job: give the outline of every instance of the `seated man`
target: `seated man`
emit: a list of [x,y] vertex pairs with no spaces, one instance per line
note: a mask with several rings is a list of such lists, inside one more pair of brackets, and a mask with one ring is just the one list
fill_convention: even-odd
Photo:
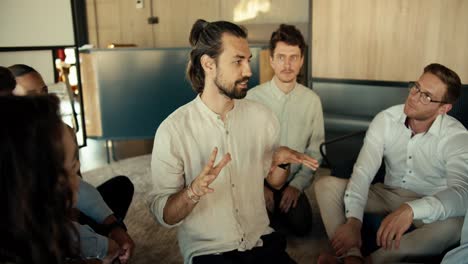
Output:
[[[96,188],[80,178],[80,185],[78,196],[77,208],[80,212],[78,220],[81,225],[76,225],[80,233],[82,255],[87,258],[95,258],[104,260],[107,264],[115,256],[116,252],[120,253],[119,259],[122,263],[126,263],[130,257],[134,247],[134,243],[130,236],[126,233],[126,228],[123,222],[133,196],[133,185],[127,177],[123,176],[117,176],[107,181]],[[47,93],[47,87],[41,75],[33,68],[29,66],[21,64],[18,64],[8,67],[16,78],[17,85],[13,93],[16,95],[37,95]],[[64,133],[65,151],[73,151],[72,159],[65,160],[65,166],[77,171],[80,176],[79,153],[74,130],[67,126]]]
[[[297,78],[304,61],[305,41],[300,31],[292,25],[282,24],[272,35],[270,41],[270,64],[275,74],[272,80],[253,88],[248,91],[247,98],[261,103],[270,108],[279,120],[281,129],[280,144],[320,160],[321,156],[319,149],[320,144],[324,141],[324,127],[322,106],[318,95],[310,89],[298,83]],[[274,190],[265,183],[265,199],[272,225],[275,229],[284,223],[295,235],[307,235],[312,225],[312,210],[304,190],[310,186],[315,172],[302,165],[292,165],[287,183],[281,190]]]
[[12,93],[16,86],[16,82],[14,77],[9,69],[4,67],[0,66],[0,96],[12,95]]
[[[407,257],[417,258],[441,254],[445,249],[459,241],[463,218],[459,217],[465,213],[468,198],[468,132],[459,121],[446,114],[460,95],[461,81],[456,73],[440,64],[431,64],[426,66],[419,80],[411,85],[409,94],[404,105],[398,105],[383,111],[376,116],[370,125],[350,179],[341,179],[329,176],[318,179],[315,186],[316,195],[323,221],[332,246],[337,256],[343,257],[345,263],[362,262],[360,250],[362,217],[364,212],[386,215],[378,230],[376,239],[377,245],[381,247],[369,256],[373,263],[391,263],[398,262]],[[370,185],[383,159],[386,166],[385,182]],[[319,259],[319,263],[333,263],[336,259],[328,255],[322,255]],[[417,228],[405,234],[412,222]]]
[[[208,22],[198,19],[192,27],[189,40],[192,46],[187,71],[188,78],[198,95],[194,100],[176,110],[160,124],[155,136],[151,168],[154,189],[151,193],[150,202],[151,210],[161,224],[168,227],[179,226],[178,232],[179,244],[186,263],[247,263],[295,263],[286,252],[286,239],[270,228],[263,193],[264,178],[273,188],[280,189],[286,181],[289,163],[301,163],[315,170],[319,163],[308,156],[285,147],[278,147],[279,135],[279,123],[270,109],[250,100],[241,100],[247,93],[247,83],[252,74],[249,63],[251,55],[247,40],[247,34],[240,26],[224,21]],[[217,152],[225,154],[217,158]]]

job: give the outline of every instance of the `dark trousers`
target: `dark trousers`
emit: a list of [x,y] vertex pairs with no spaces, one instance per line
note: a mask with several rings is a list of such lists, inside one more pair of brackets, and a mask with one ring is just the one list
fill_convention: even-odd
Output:
[[[100,185],[96,188],[103,198],[103,199],[112,211],[113,211],[115,216],[118,220],[123,221],[125,217],[132,200],[134,192],[134,187],[131,181],[125,176],[120,175],[112,178]],[[92,219],[86,215],[80,212],[79,216],[78,221],[81,224],[89,225],[93,230],[102,235],[107,236],[102,225],[97,223]]]
[[281,230],[282,228],[286,228],[296,236],[306,236],[310,231],[312,227],[312,210],[307,196],[303,192],[299,195],[296,207],[294,208],[291,206],[288,212],[286,213],[281,212],[280,208],[280,204],[282,197],[283,192],[290,183],[285,184],[280,190],[273,189],[265,180],[265,186],[273,191],[274,199],[274,212],[268,212],[271,227],[277,230]]
[[261,247],[255,247],[250,250],[241,252],[236,250],[222,253],[223,254],[207,255],[197,256],[192,259],[193,264],[256,264],[260,263],[279,264],[292,264],[297,263],[286,253],[286,239],[282,234],[275,232],[262,236],[263,246]]

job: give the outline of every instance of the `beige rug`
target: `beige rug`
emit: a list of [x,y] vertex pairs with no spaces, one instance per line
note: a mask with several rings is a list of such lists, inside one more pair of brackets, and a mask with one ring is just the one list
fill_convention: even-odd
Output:
[[[179,264],[183,262],[177,242],[176,233],[176,229],[169,229],[162,227],[154,218],[147,207],[145,196],[152,187],[150,176],[150,155],[145,155],[111,163],[110,165],[84,173],[85,180],[94,185],[98,185],[110,178],[117,175],[125,175],[129,177],[135,186],[135,194],[125,221],[129,232],[136,244],[136,248],[131,261],[132,264],[175,263]],[[314,195],[310,187],[306,192],[310,200],[313,210],[313,216],[314,228],[312,232],[308,237],[302,238],[298,238],[292,237],[288,238],[288,253],[299,263],[315,263],[319,253],[324,250],[328,250],[328,246],[323,225],[319,215]]]

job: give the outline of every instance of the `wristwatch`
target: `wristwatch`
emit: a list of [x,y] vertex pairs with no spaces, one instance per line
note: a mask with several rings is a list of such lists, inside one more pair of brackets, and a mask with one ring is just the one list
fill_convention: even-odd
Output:
[[278,167],[285,170],[289,169],[290,165],[290,163],[284,163],[280,164],[276,167]]
[[110,234],[111,231],[116,228],[121,228],[126,231],[127,231],[127,228],[125,224],[121,220],[117,220],[109,224],[104,226],[105,232],[105,233]]

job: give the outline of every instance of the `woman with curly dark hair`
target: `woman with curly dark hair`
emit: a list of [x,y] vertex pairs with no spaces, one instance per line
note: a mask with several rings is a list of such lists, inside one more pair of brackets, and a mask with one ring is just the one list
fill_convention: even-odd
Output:
[[66,156],[63,146],[63,140],[64,126],[59,115],[59,101],[57,96],[50,96],[26,97],[0,96],[0,200],[3,204],[2,213],[0,220],[0,263],[64,263],[76,261],[80,262],[78,237],[76,231],[68,217],[69,212],[76,200],[76,195],[78,187],[78,177],[74,172],[64,168],[64,160]]

